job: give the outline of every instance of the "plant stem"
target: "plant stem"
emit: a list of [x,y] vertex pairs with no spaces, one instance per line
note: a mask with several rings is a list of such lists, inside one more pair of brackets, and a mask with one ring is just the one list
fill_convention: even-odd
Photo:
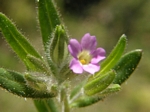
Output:
[[48,100],[45,99],[43,100],[34,100],[34,103],[38,111],[39,112],[59,112],[56,106],[54,101],[52,100],[54,99],[46,99]]

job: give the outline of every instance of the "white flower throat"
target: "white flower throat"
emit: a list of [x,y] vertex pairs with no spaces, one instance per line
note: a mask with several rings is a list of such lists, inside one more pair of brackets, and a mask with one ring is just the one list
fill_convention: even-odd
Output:
[[85,50],[84,50],[78,54],[78,59],[82,65],[84,65],[89,64],[92,58],[92,57],[89,51]]

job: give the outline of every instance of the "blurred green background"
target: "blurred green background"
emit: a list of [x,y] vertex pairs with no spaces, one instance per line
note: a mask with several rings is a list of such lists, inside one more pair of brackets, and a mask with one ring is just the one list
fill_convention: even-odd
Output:
[[[83,35],[88,32],[96,36],[98,41],[98,45],[106,49],[108,55],[116,43],[119,38],[122,34],[126,34],[128,38],[128,46],[126,52],[131,50],[138,49],[138,48],[143,49],[143,57],[138,67],[129,79],[129,80],[122,85],[122,90],[119,92],[105,99],[105,100],[88,107],[79,109],[74,109],[74,112],[131,112],[150,112],[150,58],[150,50],[149,52],[150,44],[150,0],[125,0],[127,1],[119,0],[55,0],[57,3],[57,7],[61,14],[62,19],[65,24],[66,25],[71,38],[76,38],[80,40]],[[43,55],[43,49],[40,32],[38,24],[37,13],[37,4],[35,0],[0,0],[0,11],[8,16],[16,24],[18,28],[31,42],[37,49]],[[36,112],[36,109],[35,109],[31,99],[27,99],[19,97],[9,93],[5,89],[0,89],[0,112]],[[0,32],[0,67],[6,68],[21,72],[25,72],[25,68],[22,63],[15,54],[10,48],[3,38],[3,36]]]

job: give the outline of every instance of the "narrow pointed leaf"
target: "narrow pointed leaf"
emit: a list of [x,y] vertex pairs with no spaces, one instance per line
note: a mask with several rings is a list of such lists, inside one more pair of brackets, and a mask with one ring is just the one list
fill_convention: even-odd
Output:
[[89,95],[93,95],[100,92],[109,86],[115,77],[115,71],[113,70],[111,70],[105,74],[98,77],[92,80],[88,81],[84,87],[84,90],[85,94]]
[[137,50],[132,51],[124,55],[115,66],[113,69],[116,71],[116,76],[113,82],[113,83],[117,84],[121,84],[120,85],[125,81],[126,81],[136,68],[142,56],[142,51],[141,49],[137,49]]
[[0,68],[0,76],[6,78],[20,83],[24,83],[25,85],[26,82],[22,74],[19,73],[14,71],[3,69],[5,68]]
[[7,90],[8,91],[19,96],[25,96],[26,98],[26,93],[24,92],[25,90],[25,85],[19,83],[12,80],[8,80],[8,79],[1,76],[0,77],[0,86]]
[[41,30],[43,41],[43,43],[46,50],[47,46],[48,41],[49,43],[50,36],[51,36],[53,31],[58,24],[59,26],[61,22],[60,21],[58,13],[56,10],[55,5],[53,1],[54,0],[39,0],[39,7],[38,5],[39,12],[38,10],[39,14],[39,19]]
[[28,53],[29,54],[35,56],[37,58],[41,59],[41,57],[33,47],[27,40],[17,29],[15,26],[4,14],[0,13],[0,27],[3,34],[5,38],[12,48],[23,62],[26,64],[26,60],[25,59]]
[[101,69],[99,73],[98,71],[95,75],[95,77],[101,75],[99,74],[103,74],[107,72],[118,62],[122,55],[126,46],[126,42],[127,40],[125,35],[122,35],[119,40],[115,47],[114,48],[109,55],[101,64]]

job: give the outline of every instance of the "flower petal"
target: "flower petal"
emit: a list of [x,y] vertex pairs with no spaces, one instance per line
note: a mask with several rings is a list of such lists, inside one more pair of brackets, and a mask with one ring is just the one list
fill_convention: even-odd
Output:
[[92,51],[96,48],[97,42],[96,41],[96,37],[95,36],[91,36],[89,35],[91,34],[87,33],[82,37],[81,41],[81,45],[83,49],[87,50]]
[[90,73],[93,74],[98,71],[100,70],[100,68],[99,64],[90,64],[86,65],[83,65],[83,68],[85,71]]
[[92,54],[93,58],[91,59],[91,63],[96,64],[100,62],[101,60],[105,59],[105,55],[106,53],[104,49],[102,48],[97,48]]
[[70,69],[74,71],[72,72],[79,74],[83,73],[83,69],[82,66],[79,61],[74,58],[74,59],[71,60],[70,65]]
[[81,46],[79,42],[75,39],[71,39],[68,46],[68,49],[71,54],[74,58],[77,58],[78,53],[81,51]]

